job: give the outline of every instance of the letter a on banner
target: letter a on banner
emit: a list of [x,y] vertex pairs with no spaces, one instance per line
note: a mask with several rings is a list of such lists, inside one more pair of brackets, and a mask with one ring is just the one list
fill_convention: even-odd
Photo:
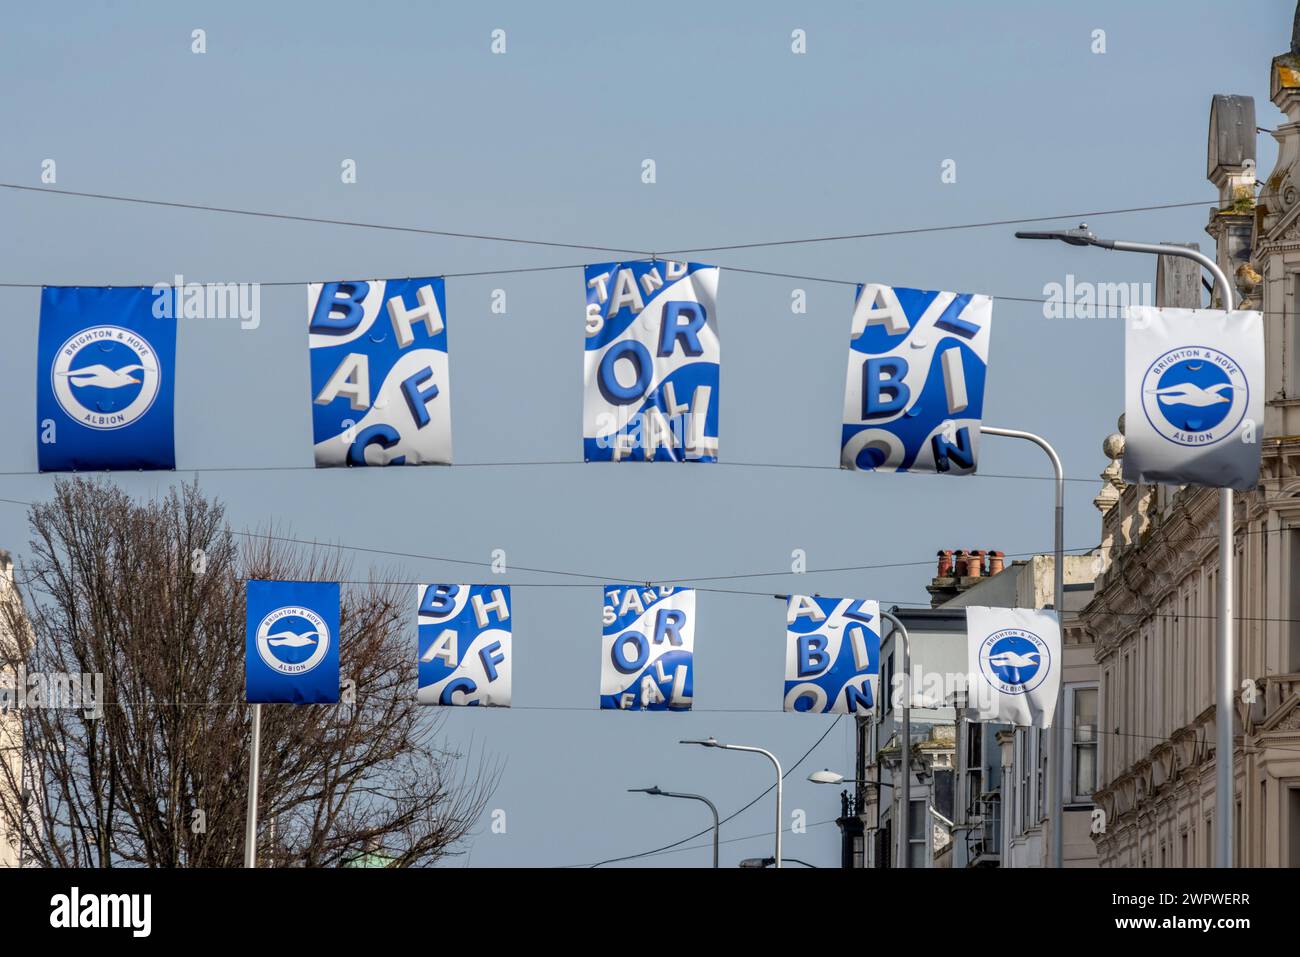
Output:
[[1247,490],[1257,487],[1260,472],[1264,406],[1264,338],[1261,312],[1129,307],[1126,313],[1126,377],[1124,479],[1133,483],[1206,486]]
[[976,709],[981,720],[1004,722],[1020,726],[1050,727],[1059,692],[1062,663],[1059,621],[1055,612],[1035,609],[968,606],[967,617],[970,706]]
[[787,607],[787,638],[784,707],[786,711],[812,713],[863,714],[875,708],[879,671],[879,604],[875,601],[790,595]]
[[607,263],[586,267],[586,333],[584,363],[584,456],[586,461],[718,461],[719,343],[716,307],[719,267],[658,260],[651,262]]
[[340,695],[339,632],[340,610],[340,585],[335,583],[250,580],[246,586],[247,629],[246,634],[246,700],[250,703],[338,703]]
[[665,586],[606,585],[604,595],[600,707],[606,710],[690,711],[693,693],[693,655],[695,620],[695,589]]
[[38,464],[41,471],[119,469],[174,469],[174,414],[176,331],[171,288],[44,287],[42,291],[38,348],[37,401]]
[[433,584],[417,586],[418,646],[418,681],[417,700],[423,704],[509,707],[511,702],[512,632],[509,585],[477,585]]
[[860,285],[853,314],[841,444],[841,466],[848,469],[936,472],[966,474],[976,471],[992,313],[990,296],[898,288],[879,284]]
[[440,278],[316,283],[308,286],[308,311],[316,466],[343,466],[451,464],[451,427],[444,281]]

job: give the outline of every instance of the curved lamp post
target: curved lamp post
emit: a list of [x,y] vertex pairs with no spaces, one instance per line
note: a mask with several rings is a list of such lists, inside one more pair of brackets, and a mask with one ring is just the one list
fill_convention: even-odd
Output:
[[720,826],[717,808],[710,800],[701,795],[665,791],[656,786],[652,786],[648,788],[628,788],[629,793],[643,793],[653,796],[659,796],[700,801],[709,807],[713,818],[713,843],[712,852],[713,868],[719,868],[719,836]]
[[[1033,433],[1019,430],[981,426],[980,433],[1026,440],[1042,448],[1053,466],[1055,481],[1054,550],[1054,588],[1053,607],[1060,623],[1064,617],[1063,552],[1064,472],[1060,456],[1047,440]],[[1063,694],[1058,694],[1054,712],[1052,727],[1049,732],[1049,752],[1048,799],[1051,836],[1050,849],[1052,867],[1063,867],[1064,743],[1062,721],[1062,706]]]
[[[1234,636],[1233,627],[1235,591],[1234,587],[1233,496],[1232,488],[1220,489],[1219,516],[1220,525],[1217,641],[1216,654],[1216,778],[1215,795],[1216,817],[1216,867],[1232,867],[1234,830],[1233,813],[1233,748]],[[1020,231],[1014,233],[1017,239],[1054,240],[1072,245],[1191,259],[1211,273],[1221,293],[1224,310],[1235,309],[1235,295],[1226,275],[1215,260],[1196,250],[1180,246],[1098,238],[1083,222],[1077,229],[1042,232]],[[1057,842],[1059,829],[1054,827],[1053,844]]]
[[775,755],[765,749],[749,746],[721,743],[711,737],[703,740],[681,740],[680,744],[694,744],[706,747],[761,754],[771,760],[776,772],[776,814],[774,866],[778,869],[782,867],[782,854],[781,850],[783,817],[782,810],[782,789],[783,773],[779,762]]

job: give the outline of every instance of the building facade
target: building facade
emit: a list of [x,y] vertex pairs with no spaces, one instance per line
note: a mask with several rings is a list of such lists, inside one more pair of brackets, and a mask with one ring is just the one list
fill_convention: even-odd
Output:
[[[21,716],[16,708],[0,709],[0,772],[0,788],[9,787],[9,782],[23,781],[23,737]],[[7,666],[18,659],[17,645],[12,635],[8,634],[4,621],[0,617],[0,687],[17,688],[17,670]],[[7,827],[4,815],[0,814],[0,867],[18,866],[22,861],[19,835]],[[15,600],[14,589],[13,562],[8,552],[0,549],[0,604]]]
[[[912,677],[910,809],[906,812],[908,867],[1044,867],[1050,846],[1047,816],[1048,732],[968,719],[964,693],[967,665],[966,606],[1052,607],[1054,557],[1042,556],[1005,566],[1000,552],[941,551],[937,573],[928,586],[935,608],[891,610],[909,630]],[[899,710],[902,655],[893,631],[881,637],[881,708],[857,723],[855,789],[842,795],[843,864],[847,867],[896,867],[901,847],[897,829],[905,818],[901,800],[902,749]],[[1062,685],[1068,723],[1076,732],[1067,739],[1068,775],[1064,854],[1067,866],[1095,866],[1097,856],[1089,835],[1096,764],[1097,669],[1091,637],[1076,615],[1091,596],[1096,556],[1067,556]]]
[[[1048,798],[1050,731],[967,720],[960,729],[964,750],[959,756],[958,802],[953,866],[1049,867],[1051,839]],[[1064,607],[1061,611],[1064,781],[1062,861],[1065,867],[1096,867],[1096,851],[1091,839],[1097,759],[1098,671],[1091,634],[1078,615],[1092,598],[1098,555],[1064,556]],[[1054,601],[1054,555],[1037,555],[972,583],[940,606],[948,609],[980,604],[995,607],[1052,608]]]
[[[1235,496],[1235,664],[1238,683],[1233,714],[1218,715],[1215,708],[1215,628],[1218,574],[1218,490],[1127,485],[1120,479],[1123,431],[1107,438],[1104,448],[1110,460],[1096,504],[1102,512],[1101,574],[1081,620],[1095,638],[1100,682],[1100,765],[1095,799],[1102,812],[1093,836],[1101,866],[1211,866],[1217,827],[1232,826],[1237,866],[1300,866],[1300,15],[1288,51],[1272,60],[1270,80],[1271,100],[1284,114],[1273,134],[1279,145],[1277,165],[1256,193],[1254,104],[1245,96],[1215,96],[1211,111],[1208,177],[1221,194],[1207,226],[1217,260],[1235,285],[1243,308],[1262,309],[1265,318],[1267,407],[1260,486]],[[1217,722],[1233,722],[1235,794],[1230,820],[1216,820],[1214,801]],[[1201,306],[1199,285],[1171,283],[1159,305]],[[1159,267],[1172,273],[1177,260]]]

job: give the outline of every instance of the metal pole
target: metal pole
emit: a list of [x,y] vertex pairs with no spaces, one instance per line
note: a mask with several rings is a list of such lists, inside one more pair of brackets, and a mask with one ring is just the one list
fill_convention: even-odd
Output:
[[[1059,693],[1055,704],[1052,726],[1049,732],[1049,753],[1048,792],[1051,866],[1060,869],[1063,865],[1064,748],[1062,711],[1063,693]],[[1027,440],[1041,447],[1051,461],[1055,477],[1054,554],[1054,590],[1053,605],[1059,621],[1063,617],[1064,593],[1063,575],[1064,473],[1060,457],[1047,440],[1031,432],[985,426],[980,426],[980,433]]]
[[[1234,858],[1234,746],[1233,705],[1235,684],[1234,585],[1234,502],[1232,488],[1220,489],[1219,520],[1220,524],[1217,640],[1216,647],[1216,780],[1215,795],[1216,867],[1225,868],[1232,867]],[[1224,310],[1229,311],[1235,308],[1235,295],[1226,275],[1215,260],[1198,251],[1184,247],[1116,240],[1108,248],[1192,259],[1212,274],[1221,293]]]
[[244,863],[246,868],[256,868],[256,847],[259,771],[260,762],[261,704],[252,704],[252,721],[249,774]]
[[881,618],[890,622],[902,643],[904,677],[901,710],[900,754],[901,788],[897,789],[901,804],[898,824],[899,868],[910,868],[909,842],[910,820],[910,759],[911,755],[910,736],[911,675],[910,670],[910,639],[906,628],[894,614],[881,611]]
[[[1220,490],[1219,515],[1220,530],[1217,639],[1216,650],[1216,780],[1215,795],[1216,867],[1225,868],[1233,866],[1234,852],[1234,752],[1233,703],[1235,683],[1234,624],[1234,528],[1233,491],[1226,488]],[[1234,310],[1236,303],[1233,288],[1217,261],[1196,250],[1180,246],[1124,241],[1094,240],[1091,244],[1110,249],[1192,259],[1213,275],[1226,311]]]
[[672,792],[661,790],[657,787],[647,788],[628,789],[635,792],[645,793],[654,796],[659,796],[700,801],[706,805],[712,813],[713,821],[713,868],[719,868],[719,841],[720,823],[717,807],[707,798],[701,795],[678,792]]
[[774,868],[782,868],[782,833],[783,827],[782,790],[783,774],[780,763],[774,754],[762,748],[729,744],[719,744],[715,746],[725,749],[755,753],[765,755],[772,763],[776,772],[776,818]]
[[[1220,540],[1220,567],[1218,597],[1218,625],[1216,651],[1216,783],[1215,792],[1216,866],[1225,868],[1233,865],[1234,817],[1233,773],[1234,755],[1233,701],[1235,682],[1234,633],[1233,629],[1234,569],[1235,558],[1233,544],[1234,522],[1232,489],[1221,489],[1219,508]],[[1016,238],[1058,240],[1074,245],[1191,259],[1211,273],[1220,292],[1224,311],[1231,311],[1236,305],[1234,290],[1217,261],[1197,250],[1179,246],[1097,238],[1084,223],[1076,229],[1047,232],[1017,231]]]

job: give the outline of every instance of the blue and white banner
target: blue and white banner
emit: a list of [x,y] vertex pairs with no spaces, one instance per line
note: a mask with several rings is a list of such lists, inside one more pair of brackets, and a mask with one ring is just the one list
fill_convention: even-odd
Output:
[[981,720],[1044,728],[1051,726],[1059,692],[1062,665],[1060,628],[1056,612],[1036,609],[967,606],[969,706],[977,710]]
[[862,714],[874,709],[878,692],[880,637],[880,615],[878,601],[790,595],[787,606],[787,636],[784,710],[792,712],[848,714]]
[[452,459],[448,358],[444,281],[440,278],[315,283],[307,287],[315,456],[317,466],[341,466],[450,464]]
[[418,648],[418,681],[417,700],[423,704],[509,707],[511,702],[512,632],[509,585],[432,584],[417,586]]
[[980,421],[982,417],[993,302],[989,296],[899,288],[869,283],[859,287],[853,315],[841,443],[841,464],[844,468],[885,471],[913,471],[964,474],[976,471]]
[[1203,486],[1249,490],[1259,485],[1265,400],[1265,370],[1263,321],[1261,312],[1181,309],[1131,306],[1126,311],[1126,403],[1123,478],[1130,483]]
[[586,333],[584,363],[584,456],[586,461],[718,461],[719,342],[716,306],[719,267],[659,260],[651,262],[608,263],[586,266]]
[[606,585],[604,595],[600,706],[606,710],[686,711],[691,707],[693,692],[693,655],[696,601],[694,589],[669,586]]
[[246,698],[249,703],[337,703],[340,696],[339,638],[340,586],[336,583],[249,580],[246,587],[247,624],[246,643]]
[[176,323],[169,299],[171,289],[156,291],[148,287],[45,287],[42,291],[38,345],[37,403],[38,464],[41,471],[121,469],[174,469],[174,418]]

